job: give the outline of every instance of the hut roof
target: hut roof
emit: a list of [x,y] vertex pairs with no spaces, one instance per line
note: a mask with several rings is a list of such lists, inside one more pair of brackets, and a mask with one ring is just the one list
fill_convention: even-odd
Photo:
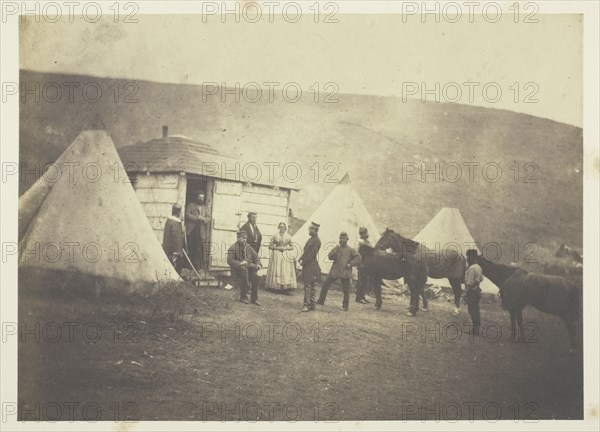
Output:
[[268,176],[257,180],[245,178],[241,175],[232,174],[232,172],[241,172],[241,169],[236,168],[236,164],[241,165],[241,160],[225,155],[210,145],[182,135],[171,135],[164,137],[158,138],[117,149],[126,170],[130,172],[175,173],[182,172],[233,181],[246,182],[295,190],[299,189],[297,185],[287,182],[283,178],[277,179],[273,182],[269,182]]

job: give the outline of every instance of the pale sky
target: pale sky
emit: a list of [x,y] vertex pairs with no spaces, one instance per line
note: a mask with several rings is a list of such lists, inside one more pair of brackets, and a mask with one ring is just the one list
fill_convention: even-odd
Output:
[[[538,23],[514,23],[510,16],[492,24],[478,18],[473,24],[465,20],[455,24],[429,22],[423,25],[417,17],[404,23],[399,15],[338,15],[338,23],[315,23],[309,18],[293,24],[279,19],[272,23],[264,20],[257,24],[229,22],[223,25],[217,17],[204,22],[200,15],[137,15],[138,23],[113,23],[110,16],[93,25],[80,19],[73,23],[63,20],[58,23],[36,23],[30,18],[20,31],[20,63],[22,68],[40,71],[72,73],[173,83],[201,84],[207,82],[234,84],[296,81],[306,90],[314,83],[336,82],[340,92],[392,96],[403,96],[403,83],[418,83],[417,92],[423,89],[422,83],[432,90],[438,81],[441,88],[449,82],[457,82],[463,93],[459,103],[513,110],[582,127],[583,61],[582,31],[583,23],[580,15],[537,15]],[[495,103],[486,102],[481,90],[488,83],[494,84],[488,94],[489,99],[496,97],[495,88],[500,87],[503,93]],[[469,88],[463,82],[477,82],[472,103],[468,100]],[[455,89],[449,88],[448,98],[455,98]],[[534,103],[523,102],[529,94]],[[517,97],[515,83],[521,88]]]

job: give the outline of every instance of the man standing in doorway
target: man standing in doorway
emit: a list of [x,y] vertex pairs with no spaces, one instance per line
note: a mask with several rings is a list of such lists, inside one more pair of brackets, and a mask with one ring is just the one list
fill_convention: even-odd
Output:
[[203,227],[210,223],[210,218],[208,210],[205,204],[205,198],[204,193],[198,192],[195,197],[195,202],[191,202],[186,206],[185,221],[187,240],[187,248],[193,265],[198,272],[205,267],[204,262],[204,250]]
[[257,221],[257,212],[249,212],[247,216],[248,220],[240,229],[241,231],[245,231],[247,235],[247,242],[254,250],[260,257],[260,253],[259,253],[262,240],[262,236],[260,231],[256,223]]

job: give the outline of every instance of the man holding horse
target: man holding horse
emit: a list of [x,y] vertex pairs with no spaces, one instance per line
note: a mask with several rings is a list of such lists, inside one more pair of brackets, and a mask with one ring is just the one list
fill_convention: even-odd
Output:
[[361,261],[361,256],[354,249],[347,245],[348,241],[348,234],[342,231],[339,236],[339,245],[335,246],[328,254],[328,258],[334,261],[327,279],[323,284],[317,304],[324,305],[328,290],[332,283],[338,279],[341,281],[344,295],[342,306],[342,311],[347,311],[349,306],[350,286],[350,279],[352,276],[352,267],[358,266]]
[[[359,303],[366,304],[371,303],[367,300],[366,295],[369,287],[368,282],[369,284],[368,278],[365,271],[362,270],[362,263],[358,270],[358,278],[356,288],[356,294],[355,301]],[[358,247],[360,247],[360,244],[365,244],[372,247],[369,237],[368,229],[365,227],[359,227],[359,235],[360,239],[358,243]]]
[[462,302],[467,304],[473,327],[473,335],[479,336],[480,328],[480,311],[479,304],[481,297],[481,290],[479,286],[483,279],[483,273],[481,267],[476,262],[478,252],[474,249],[469,249],[467,252],[467,267],[465,275],[465,293]]

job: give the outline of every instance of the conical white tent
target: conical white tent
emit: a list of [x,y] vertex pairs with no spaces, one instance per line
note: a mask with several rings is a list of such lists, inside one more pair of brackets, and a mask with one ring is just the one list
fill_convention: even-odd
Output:
[[[429,249],[440,251],[450,249],[459,250],[465,257],[467,249],[475,249],[481,253],[465,223],[460,212],[457,208],[442,208],[437,214],[417,235],[414,240],[423,244]],[[480,285],[483,292],[496,294],[498,291],[498,287],[488,279],[484,277],[484,281]],[[428,283],[440,286],[450,286],[448,279],[435,279],[429,278]]]
[[19,261],[20,271],[28,269],[63,272],[92,277],[106,284],[127,290],[150,287],[153,282],[180,279],[164,253],[126,176],[125,171],[112,140],[99,121],[78,135],[74,141],[51,167],[52,173],[43,176],[19,199]]
[[308,228],[313,221],[320,224],[319,235],[322,245],[319,255],[319,263],[323,273],[328,273],[331,267],[331,262],[327,257],[329,251],[338,244],[339,234],[343,231],[347,232],[350,246],[356,247],[359,239],[358,229],[363,226],[368,229],[370,242],[373,246],[381,236],[378,229],[351,182],[347,172],[328,196],[293,237],[293,241],[302,249],[309,237]]

